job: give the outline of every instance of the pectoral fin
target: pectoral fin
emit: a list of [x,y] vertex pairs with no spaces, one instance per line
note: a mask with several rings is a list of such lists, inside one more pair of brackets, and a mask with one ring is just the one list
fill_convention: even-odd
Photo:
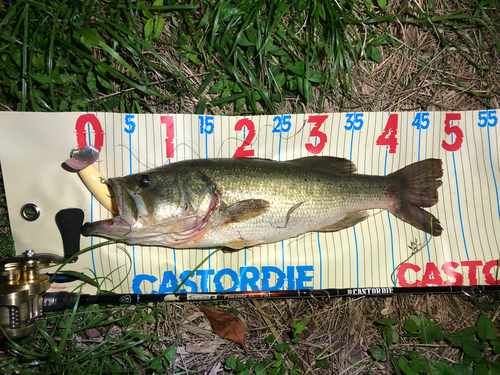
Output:
[[223,213],[227,216],[225,223],[240,222],[252,219],[268,212],[270,208],[270,202],[266,200],[258,199],[250,199],[246,200],[240,201],[229,206],[220,208]]
[[353,212],[346,215],[346,217],[332,224],[318,230],[320,232],[332,232],[341,230],[347,228],[351,227],[365,220],[370,215],[365,211],[356,211],[358,212]]

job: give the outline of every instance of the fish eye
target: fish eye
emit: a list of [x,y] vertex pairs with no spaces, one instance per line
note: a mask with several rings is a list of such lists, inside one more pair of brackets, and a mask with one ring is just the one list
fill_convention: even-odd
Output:
[[137,180],[138,187],[145,188],[151,184],[151,181],[149,176],[147,175],[140,175]]

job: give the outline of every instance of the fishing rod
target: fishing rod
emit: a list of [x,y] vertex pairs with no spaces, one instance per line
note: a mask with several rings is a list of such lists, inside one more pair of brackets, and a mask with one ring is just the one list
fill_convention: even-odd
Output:
[[462,293],[468,296],[478,296],[484,293],[500,291],[500,285],[480,285],[476,286],[408,287],[360,288],[324,289],[279,290],[273,291],[218,292],[212,293],[179,293],[157,294],[109,294],[93,295],[64,292],[46,293],[43,296],[44,311],[53,311],[73,308],[76,304],[79,296],[78,306],[85,306],[94,304],[101,305],[133,305],[143,303],[219,301],[250,299],[306,298],[310,298],[323,303],[328,303],[332,297],[379,296],[387,296],[407,294]]
[[40,269],[68,262],[69,259],[76,260],[75,254],[80,251],[80,230],[85,215],[81,209],[68,209],[57,212],[56,221],[63,240],[64,257],[51,254],[37,254],[33,250],[29,250],[20,255],[0,261],[0,321],[4,334],[13,339],[21,338],[29,335],[35,331],[39,321],[44,318],[44,312],[72,309],[76,306],[99,305],[133,305],[143,303],[213,301],[245,299],[310,298],[326,304],[334,297],[363,296],[388,296],[402,294],[463,293],[469,296],[476,296],[486,293],[500,291],[500,285],[413,287],[383,287],[361,288],[284,290],[268,291],[246,291],[203,293],[136,294],[104,294],[96,295],[62,292],[47,292],[53,281],[49,275],[40,273]]

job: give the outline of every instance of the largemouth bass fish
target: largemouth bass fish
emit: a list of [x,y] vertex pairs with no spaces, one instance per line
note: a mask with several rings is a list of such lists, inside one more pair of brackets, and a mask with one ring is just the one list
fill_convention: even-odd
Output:
[[412,164],[386,176],[356,175],[354,163],[346,159],[324,156],[313,156],[283,162],[254,158],[206,159],[183,161],[153,169],[143,173],[108,179],[116,198],[119,214],[111,219],[85,224],[81,234],[121,240],[129,244],[153,245],[177,248],[193,248],[222,247],[236,249],[275,242],[313,231],[332,232],[350,227],[366,219],[368,209],[384,209],[418,229],[439,237],[443,230],[437,218],[422,208],[432,206],[438,202],[437,188],[442,185],[442,162],[438,159],[428,159]]

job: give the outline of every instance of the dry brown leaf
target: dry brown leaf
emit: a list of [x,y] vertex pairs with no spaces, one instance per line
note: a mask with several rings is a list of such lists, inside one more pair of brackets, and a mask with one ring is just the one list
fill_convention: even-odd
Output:
[[237,317],[229,313],[225,312],[209,307],[205,305],[202,305],[202,309],[205,313],[210,321],[214,332],[219,336],[226,339],[233,341],[240,344],[247,353],[248,351],[245,345],[245,332],[242,321]]
[[98,330],[94,328],[90,328],[89,330],[88,328],[88,335],[92,338],[98,338],[102,336],[102,333]]

